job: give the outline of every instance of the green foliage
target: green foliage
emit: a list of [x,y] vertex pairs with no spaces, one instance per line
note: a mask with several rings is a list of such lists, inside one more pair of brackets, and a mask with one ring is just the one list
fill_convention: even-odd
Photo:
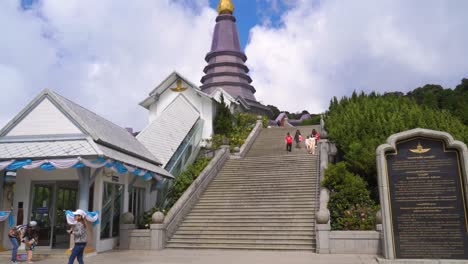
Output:
[[233,120],[234,122],[233,116],[228,107],[224,102],[224,98],[221,94],[221,102],[217,103],[217,109],[216,116],[213,122],[213,126],[215,134],[227,135],[231,133],[233,125]]
[[[214,134],[211,140],[213,150],[214,149],[218,149],[221,145],[229,144],[231,152],[235,146],[240,147],[242,146],[252,130],[255,126],[257,119],[257,115],[249,113],[237,113],[233,115],[232,122],[233,126],[228,134]],[[264,116],[262,119],[262,122],[264,126],[268,125],[268,118]]]
[[205,157],[198,157],[196,161],[192,164],[188,166],[186,170],[181,173],[177,178],[173,180],[172,184],[169,189],[167,197],[168,197],[168,204],[166,208],[171,208],[175,203],[182,195],[185,191],[200,174],[208,164],[211,158]]
[[307,114],[311,114],[306,110],[302,110],[304,111],[293,113],[291,113],[287,111],[285,112],[288,117],[288,119],[300,119],[302,115]]
[[216,134],[212,136],[211,141],[211,148],[214,149],[218,149],[222,144],[223,146],[224,142],[228,142],[228,138],[224,135]]
[[468,79],[462,79],[461,83],[454,89],[445,89],[439,85],[429,84],[418,88],[408,93],[407,96],[415,100],[417,103],[433,109],[446,110],[453,114],[453,115],[457,117],[466,125],[468,125]]
[[375,203],[370,197],[370,193],[367,189],[367,182],[359,176],[347,170],[345,162],[340,162],[335,165],[330,164],[325,173],[325,177],[322,182],[322,185],[330,190],[330,197],[329,206],[331,218],[331,225],[333,230],[373,230],[375,225],[375,215],[378,208]]
[[267,116],[263,115],[262,118],[262,124],[263,128],[267,128],[269,124],[269,118]]
[[375,151],[378,145],[385,143],[386,139],[392,134],[415,128],[424,128],[448,132],[460,141],[468,142],[468,127],[447,111],[442,111],[419,105],[413,99],[389,94],[382,96],[374,94],[368,95],[354,93],[351,98],[344,97],[339,102],[335,97],[332,101],[325,122],[329,138],[335,142],[340,152],[344,154],[344,158],[350,171],[360,175],[365,178],[376,193],[376,170]]
[[272,112],[270,116],[268,117],[271,119],[276,119],[281,112],[276,106],[272,105],[267,105],[268,109],[269,107],[271,111]]
[[321,119],[320,115],[313,115],[310,119],[306,119],[301,122],[300,125],[301,126],[317,125],[320,124],[320,119]]

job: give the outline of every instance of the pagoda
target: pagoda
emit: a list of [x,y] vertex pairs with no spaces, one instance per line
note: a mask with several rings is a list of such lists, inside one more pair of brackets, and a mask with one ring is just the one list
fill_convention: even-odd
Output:
[[205,59],[208,64],[204,69],[205,74],[201,80],[202,85],[200,87],[202,91],[208,94],[213,94],[220,88],[237,100],[242,107],[241,111],[250,112],[260,114],[269,114],[271,110],[257,101],[254,95],[256,89],[251,85],[252,81],[251,77],[248,75],[249,69],[245,64],[247,57],[241,48],[238,31],[234,14],[234,6],[231,0],[220,0],[218,7],[218,14],[212,40],[211,50],[207,54]]

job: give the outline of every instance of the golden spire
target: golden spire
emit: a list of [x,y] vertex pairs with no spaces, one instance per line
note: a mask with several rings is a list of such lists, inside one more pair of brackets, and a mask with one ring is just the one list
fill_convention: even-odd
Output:
[[218,10],[219,14],[226,13],[228,13],[233,14],[234,10],[234,6],[231,0],[220,0],[219,4],[218,5]]

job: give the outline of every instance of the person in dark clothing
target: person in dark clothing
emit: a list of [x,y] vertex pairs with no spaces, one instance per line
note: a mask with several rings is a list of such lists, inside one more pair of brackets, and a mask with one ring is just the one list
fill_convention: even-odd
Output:
[[296,148],[300,148],[300,142],[302,142],[303,138],[302,140],[302,136],[300,130],[297,130],[294,137],[294,141],[296,142]]
[[38,237],[39,237],[38,233],[36,229],[37,222],[33,221],[31,221],[27,226],[22,239],[22,242],[25,243],[25,246],[27,254],[27,259],[28,263],[33,263],[32,259],[33,257],[33,252],[38,242]]
[[291,151],[293,139],[289,132],[288,132],[285,138],[286,146],[286,151],[292,152]]

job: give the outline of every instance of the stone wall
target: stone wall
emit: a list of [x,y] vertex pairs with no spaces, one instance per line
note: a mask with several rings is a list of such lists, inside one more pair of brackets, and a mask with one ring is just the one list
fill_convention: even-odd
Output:
[[381,253],[380,233],[376,231],[331,231],[329,235],[329,239],[330,251],[331,254],[370,254],[377,255]]
[[128,239],[129,245],[128,249],[133,250],[150,250],[151,244],[151,230],[147,229],[137,229],[129,231],[129,234]]

